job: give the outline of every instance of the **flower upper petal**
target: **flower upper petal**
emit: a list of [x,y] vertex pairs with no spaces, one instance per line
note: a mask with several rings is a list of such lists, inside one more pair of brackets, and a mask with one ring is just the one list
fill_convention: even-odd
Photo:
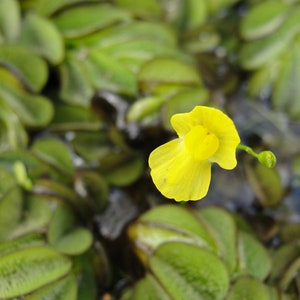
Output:
[[160,192],[166,197],[175,199],[176,201],[191,200],[198,200],[204,197],[207,193],[211,177],[211,164],[207,161],[197,161],[185,150],[184,142],[180,139],[176,139],[157,148],[150,154],[149,161],[149,165],[151,169],[151,175],[154,183]]
[[202,106],[196,106],[191,112],[187,113],[175,114],[171,119],[171,124],[179,136],[183,137],[189,133],[194,128],[199,125],[205,127],[209,131],[216,135],[219,141],[218,150],[209,161],[218,163],[223,169],[232,169],[237,165],[235,154],[236,148],[240,142],[240,138],[233,122],[228,116],[218,109]]

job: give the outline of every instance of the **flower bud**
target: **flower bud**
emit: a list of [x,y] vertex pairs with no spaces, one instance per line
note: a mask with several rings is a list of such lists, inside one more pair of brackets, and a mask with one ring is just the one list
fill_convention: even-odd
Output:
[[269,151],[263,151],[258,154],[258,159],[260,163],[269,168],[274,168],[276,165],[276,161],[277,163],[276,157],[273,152]]

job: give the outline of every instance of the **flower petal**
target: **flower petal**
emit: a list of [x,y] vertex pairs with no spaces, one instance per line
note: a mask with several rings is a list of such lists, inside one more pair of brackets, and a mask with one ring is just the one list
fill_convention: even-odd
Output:
[[149,165],[151,169],[151,174],[153,181],[157,188],[165,197],[174,199],[177,201],[198,200],[204,197],[207,193],[211,177],[211,164],[207,161],[195,161],[192,157],[185,149],[183,141],[180,139],[176,139],[157,148],[150,154],[149,161]]

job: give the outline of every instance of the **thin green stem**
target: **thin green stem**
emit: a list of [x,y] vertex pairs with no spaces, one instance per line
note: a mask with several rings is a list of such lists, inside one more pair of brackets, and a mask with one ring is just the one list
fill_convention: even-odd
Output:
[[237,147],[237,149],[238,149],[242,150],[251,155],[257,158],[258,158],[259,154],[256,153],[251,147],[241,144],[240,143]]

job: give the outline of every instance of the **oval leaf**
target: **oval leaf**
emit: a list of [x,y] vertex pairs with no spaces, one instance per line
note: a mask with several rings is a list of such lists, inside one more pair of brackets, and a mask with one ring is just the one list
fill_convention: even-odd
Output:
[[15,252],[10,253],[0,258],[0,295],[5,298],[10,298],[22,295],[28,293],[49,283],[63,276],[71,269],[72,263],[67,257],[61,255],[51,248],[43,247],[28,247]]
[[260,38],[276,30],[282,23],[286,17],[287,10],[288,6],[284,3],[279,1],[266,1],[260,3],[252,8],[245,16],[241,24],[241,32],[242,36],[246,39],[251,39]]
[[240,299],[247,300],[270,300],[269,294],[267,289],[259,280],[249,277],[240,277],[235,283],[231,289],[229,294],[226,298],[226,300],[242,300]]
[[105,4],[94,3],[94,4],[75,6],[65,10],[53,17],[53,21],[65,37],[72,38],[84,35],[91,33],[118,22],[123,21],[130,19],[129,14],[125,11],[111,5]]
[[48,60],[51,64],[57,64],[61,62],[63,58],[64,54],[64,47],[63,40],[60,34],[54,25],[48,20],[36,14],[32,13],[28,13],[25,17],[22,25],[22,29],[20,39],[21,43],[29,49],[38,55],[42,56]]
[[82,253],[86,251],[91,245],[93,240],[91,233],[87,230],[83,228],[76,226],[76,222],[75,217],[72,213],[66,206],[61,206],[57,208],[49,225],[48,232],[48,240],[51,245],[56,249],[61,252],[65,254],[73,255],[77,255]]
[[19,33],[20,27],[21,17],[21,13],[18,1],[16,0],[1,0],[0,3],[0,41],[2,35],[4,39],[9,42],[14,42],[17,38]]
[[210,252],[195,246],[189,245],[184,243],[170,242],[161,245],[150,259],[149,264],[153,273],[159,282],[168,293],[173,300],[186,299],[223,300],[229,285],[229,279],[226,267],[217,256]]
[[57,139],[51,138],[44,138],[36,141],[33,145],[31,149],[34,155],[36,156],[44,162],[57,170],[61,173],[70,175],[74,172],[74,168],[70,151],[66,144],[62,142]]
[[53,115],[53,108],[52,104],[48,99],[44,97],[39,95],[29,94],[26,90],[22,88],[20,84],[14,76],[8,71],[0,67],[0,96],[4,99],[14,112],[19,118],[24,125],[31,127],[38,127],[47,125],[50,121]]
[[247,233],[239,230],[238,237],[238,274],[248,274],[260,280],[262,280],[266,278],[270,272],[272,266],[270,256],[266,250],[254,237]]
[[0,51],[0,64],[4,66],[16,74],[20,79],[28,88],[34,92],[40,91],[44,86],[48,78],[48,69],[46,63],[40,58],[25,48],[20,46],[14,45],[8,45],[6,44],[1,46]]
[[67,276],[43,288],[42,288],[28,296],[23,299],[26,300],[38,300],[45,299],[66,300],[64,299],[72,300],[76,300],[77,298],[77,281],[74,275],[75,274],[71,274]]

